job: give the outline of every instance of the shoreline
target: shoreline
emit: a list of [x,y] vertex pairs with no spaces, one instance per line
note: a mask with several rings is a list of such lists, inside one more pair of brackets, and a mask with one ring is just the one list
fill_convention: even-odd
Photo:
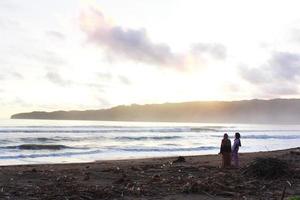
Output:
[[[207,157],[217,157],[221,156],[215,153],[207,153],[209,154],[188,155],[167,156],[155,157],[150,157],[152,156],[146,157],[127,158],[121,159],[123,158],[113,159],[108,159],[89,161],[76,162],[46,163],[42,163],[22,164],[18,164],[0,165],[0,169],[3,167],[12,167],[33,166],[54,165],[77,165],[84,164],[103,163],[110,163],[117,162],[115,163],[122,162],[147,162],[147,161],[151,162],[154,160],[166,160],[164,159],[170,160],[178,158],[179,156],[182,157],[189,158],[193,159],[193,158],[197,159],[198,157],[201,159]],[[268,152],[274,154],[282,152],[294,150],[300,148],[300,146],[298,147],[289,148],[285,149],[271,150],[266,149],[266,150],[250,152],[243,152],[238,154],[242,156],[248,155],[252,158],[252,154],[260,155],[261,154],[268,154]]]
[[[7,199],[9,198],[18,200],[25,199],[131,199],[162,199],[171,200],[184,199],[188,200],[201,199],[241,199],[244,197],[248,199],[255,199],[262,197],[265,199],[278,199],[282,192],[282,188],[286,185],[286,181],[290,181],[293,185],[287,188],[286,196],[300,195],[300,174],[300,154],[300,147],[290,149],[240,154],[240,169],[220,169],[221,157],[215,154],[211,155],[185,156],[183,161],[175,157],[146,158],[142,159],[109,160],[84,163],[18,165],[0,166],[0,198]],[[278,158],[286,161],[293,172],[291,175],[272,180],[263,180],[251,177],[245,176],[242,171],[256,158]]]

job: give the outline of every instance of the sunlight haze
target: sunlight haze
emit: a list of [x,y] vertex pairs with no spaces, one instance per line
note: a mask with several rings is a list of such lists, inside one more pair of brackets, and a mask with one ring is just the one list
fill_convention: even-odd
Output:
[[208,1],[200,0],[166,0],[162,1],[128,0],[121,1],[113,0],[46,0],[42,1],[30,0],[0,0],[0,6],[0,101],[1,109],[0,118],[7,118],[17,112],[28,112],[34,110],[81,110],[107,108],[118,105],[136,103],[140,104],[211,100],[227,100],[285,98],[299,98],[300,52],[300,1],[253,1],[230,0],[222,1],[212,0]]

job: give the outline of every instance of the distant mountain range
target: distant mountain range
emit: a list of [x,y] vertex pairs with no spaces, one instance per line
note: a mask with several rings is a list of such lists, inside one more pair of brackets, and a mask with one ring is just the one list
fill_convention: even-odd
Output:
[[155,104],[139,105],[135,104],[127,106],[125,105],[113,107],[108,109],[77,111],[58,111],[50,112],[36,111],[28,113],[19,113],[11,116],[12,119],[46,119],[69,120],[91,120],[114,121],[126,121],[179,122],[227,123],[300,123],[300,99],[283,99],[261,100],[253,99],[255,100],[227,101],[205,101],[195,102],[173,103]]

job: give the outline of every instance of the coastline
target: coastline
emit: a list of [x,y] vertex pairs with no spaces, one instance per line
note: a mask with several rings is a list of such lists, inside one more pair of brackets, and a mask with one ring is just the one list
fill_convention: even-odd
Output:
[[[256,199],[261,196],[267,199],[278,199],[282,192],[282,188],[286,185],[286,181],[290,181],[293,185],[287,189],[286,196],[296,195],[300,196],[300,173],[300,155],[292,153],[295,152],[300,152],[300,147],[291,149],[240,154],[240,169],[219,169],[221,159],[219,155],[210,155],[188,156],[184,156],[184,162],[176,162],[177,157],[148,158],[142,159],[113,160],[99,161],[88,163],[28,165],[0,166],[0,198],[25,199],[118,199],[210,199],[240,199],[244,198],[251,199]],[[244,175],[243,171],[254,159],[257,158],[277,158],[286,160],[293,174],[275,180],[262,180]],[[201,187],[197,189],[193,189],[193,185],[199,186],[199,183]]]

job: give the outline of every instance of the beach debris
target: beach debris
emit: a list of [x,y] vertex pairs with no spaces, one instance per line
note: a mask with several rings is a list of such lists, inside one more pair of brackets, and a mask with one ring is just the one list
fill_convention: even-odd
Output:
[[123,177],[120,178],[113,183],[117,184],[120,184],[126,182],[126,179]]
[[280,200],[283,200],[285,196],[286,190],[286,186],[284,186]]
[[172,162],[175,163],[179,163],[186,162],[186,160],[183,156],[179,156],[175,161]]
[[152,180],[155,181],[160,181],[161,179],[161,175],[157,174],[156,174],[152,176]]
[[280,177],[285,175],[288,174],[288,164],[284,161],[277,158],[257,158],[244,168],[243,173],[244,174],[257,178],[272,179]]
[[192,174],[188,174],[188,177],[186,178],[191,179],[195,178]]
[[199,189],[199,187],[201,183],[200,181],[191,181],[193,182],[188,182],[183,185],[183,192],[188,193],[195,193],[199,192],[200,187]]
[[85,175],[83,179],[85,181],[89,180],[90,178],[89,173],[85,173]]
[[[216,164],[210,165],[203,165],[203,162],[199,162],[195,161],[191,158],[188,162],[181,164],[171,164],[166,160],[150,163],[132,163],[124,165],[115,164],[105,165],[95,165],[87,164],[91,167],[86,170],[86,165],[82,165],[74,167],[72,165],[52,166],[44,166],[16,167],[11,170],[2,171],[2,182],[0,182],[0,199],[39,199],[43,200],[58,199],[67,199],[71,200],[80,199],[84,200],[95,199],[162,199],[166,196],[171,195],[178,195],[183,196],[182,192],[192,194],[200,194],[210,199],[216,199],[220,198],[229,199],[280,199],[283,194],[285,200],[292,195],[299,195],[300,177],[300,168],[298,156],[291,155],[290,150],[283,155],[277,157],[290,165],[286,170],[286,176],[266,179],[265,177],[258,176],[254,174],[266,165],[278,168],[282,167],[280,163],[269,162],[268,164],[259,162],[255,159],[247,165],[239,169],[219,169]],[[38,173],[31,171],[34,167]],[[283,192],[285,184],[287,189]],[[257,165],[255,169],[254,163]],[[24,173],[19,174],[20,171]]]
[[113,168],[108,171],[113,171],[113,173],[119,174],[117,173],[121,173],[124,171],[118,166],[117,166]]
[[112,183],[119,184],[126,183],[130,182],[130,180],[125,173],[121,175],[123,176],[121,177]]
[[183,185],[183,189],[182,192],[187,193],[197,193],[208,194],[212,196],[217,196],[215,195],[227,197],[232,197],[236,195],[235,192],[234,187],[224,181],[224,177],[221,177],[215,176],[213,177],[208,177],[202,180],[199,180],[191,179]]
[[160,168],[165,168],[166,166],[166,164],[162,164]]
[[142,168],[138,166],[131,166],[131,168],[130,166],[131,170],[136,171],[142,171]]
[[300,155],[300,150],[293,150],[295,151],[290,151],[290,154],[295,155]]

